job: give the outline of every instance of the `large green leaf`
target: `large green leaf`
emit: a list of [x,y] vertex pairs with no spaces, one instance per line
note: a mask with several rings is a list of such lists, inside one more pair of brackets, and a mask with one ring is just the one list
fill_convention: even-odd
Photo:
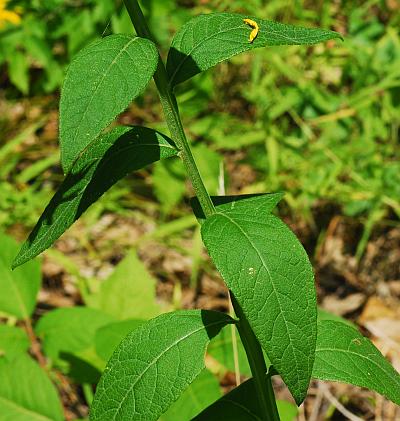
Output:
[[156,296],[155,289],[156,281],[149,273],[144,265],[137,256],[135,250],[129,252],[125,258],[119,263],[109,278],[102,283],[97,294],[88,297],[88,304],[101,310],[120,320],[132,318],[145,319],[145,320],[160,314],[161,310],[160,306],[156,302]]
[[313,272],[306,253],[296,237],[283,222],[270,213],[275,204],[280,200],[281,194],[257,196],[243,199],[239,197],[233,202],[217,206],[217,213],[206,219],[202,226],[203,240],[211,257],[229,288],[235,296],[257,337],[274,366],[287,384],[297,403],[301,403],[307,392],[313,366],[316,338],[317,311]]
[[22,354],[25,354],[29,348],[30,344],[29,340],[25,332],[21,329],[17,327],[5,325],[0,325],[0,359],[3,358],[10,360]]
[[171,406],[167,412],[162,415],[159,421],[188,421],[198,414],[205,408],[210,405],[216,400],[220,398],[221,394],[219,383],[215,376],[207,370],[203,370],[197,378],[193,382],[183,393],[175,403]]
[[13,263],[13,267],[19,266],[52,245],[82,214],[85,210],[113,185],[130,172],[136,170],[157,160],[176,155],[177,152],[170,139],[160,133],[146,127],[118,127],[109,133],[102,136],[88,149],[79,158],[40,218],[37,224],[15,259]]
[[161,315],[131,332],[121,343],[112,356],[97,387],[96,393],[90,415],[91,420],[100,420],[109,421],[110,419],[148,421],[157,420],[180,395],[204,368],[204,356],[207,344],[225,325],[232,322],[231,318],[225,314],[211,311],[189,310],[169,313]]
[[79,155],[101,132],[119,114],[128,106],[130,102],[144,90],[154,73],[158,62],[158,53],[154,44],[150,40],[124,35],[111,35],[91,44],[78,53],[68,69],[62,90],[60,105],[60,132],[61,162],[65,173],[69,172],[73,163]]
[[12,271],[11,266],[13,258],[19,249],[19,245],[10,237],[0,233],[0,311],[15,316],[20,319],[26,319],[30,317],[36,305],[36,297],[41,285],[41,274],[40,263],[36,261],[29,262],[26,266]]
[[95,338],[95,347],[97,355],[103,359],[104,361],[108,361],[117,347],[120,343],[129,333],[143,324],[146,320],[140,320],[130,319],[132,320],[127,320],[111,323],[100,328],[96,331]]
[[85,307],[71,307],[69,308],[61,308],[51,311],[42,317],[37,324],[35,330],[37,335],[42,338],[45,354],[54,359],[58,359],[61,352],[72,353],[76,353],[94,345],[94,340],[97,329],[114,321],[110,316],[99,311]]
[[243,22],[244,18],[250,18],[246,15],[227,13],[216,13],[198,16],[192,19],[182,27],[174,37],[168,57],[167,68],[171,86],[176,85],[211,67],[240,53],[256,48],[275,45],[312,44],[336,38],[341,38],[340,34],[325,29],[299,27],[260,19],[255,17],[249,17],[259,25],[258,35],[252,44],[248,41],[252,28]]
[[[249,379],[215,402],[198,415],[191,421],[217,421],[224,420],[247,421],[262,421],[265,417],[262,412],[254,385],[253,379]],[[297,408],[288,402],[284,401],[277,401],[278,410],[281,421],[293,421],[297,414]]]
[[338,381],[352,384],[374,390],[400,406],[400,376],[374,345],[354,328],[341,322],[325,320],[318,323],[318,333],[313,377],[324,380]]
[[57,390],[51,382],[44,371],[28,356],[22,355],[11,362],[0,365],[0,416],[1,420],[24,421],[60,421],[64,419],[61,404],[57,394]]

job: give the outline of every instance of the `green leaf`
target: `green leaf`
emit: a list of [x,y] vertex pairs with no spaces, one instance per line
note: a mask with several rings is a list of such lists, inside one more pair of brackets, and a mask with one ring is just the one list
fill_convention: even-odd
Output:
[[306,253],[298,240],[285,224],[270,213],[281,194],[257,196],[245,199],[239,197],[234,201],[217,207],[217,213],[206,219],[202,226],[202,236],[208,252],[229,288],[235,296],[257,337],[272,363],[287,385],[298,404],[302,402],[307,392],[313,366],[316,338],[317,311],[313,272]]
[[161,315],[131,332],[121,343],[113,355],[108,364],[97,388],[90,415],[91,420],[130,419],[151,421],[159,418],[197,376],[204,368],[204,357],[207,345],[212,337],[216,335],[223,326],[232,322],[231,318],[225,314],[211,311],[189,310],[169,313]]
[[96,352],[104,361],[108,361],[111,356],[117,347],[120,343],[127,335],[130,332],[142,325],[146,321],[142,320],[133,320],[126,320],[109,324],[102,327],[96,331],[95,338],[95,344]]
[[323,309],[319,307],[318,308],[318,322],[329,320],[344,323],[352,327],[356,326],[350,321],[340,316],[334,314]]
[[19,246],[12,238],[1,233],[0,234],[0,311],[15,316],[20,319],[26,319],[30,317],[36,305],[36,297],[41,285],[41,270],[39,261],[33,261],[21,268],[11,271],[11,265],[13,257],[17,253]]
[[60,308],[49,312],[39,319],[35,330],[37,335],[42,338],[44,350],[47,356],[55,360],[59,358],[61,352],[72,353],[76,353],[94,345],[94,340],[97,329],[113,321],[111,317],[99,311],[85,307],[71,307],[69,308]]
[[130,102],[142,92],[149,82],[155,71],[158,61],[158,53],[154,44],[150,40],[124,35],[111,35],[91,44],[79,52],[69,67],[62,90],[60,105],[60,129],[61,161],[64,171],[69,172],[73,163],[79,155],[120,113],[126,109]]
[[[262,421],[265,417],[262,412],[254,385],[253,379],[249,379],[215,402],[198,415],[191,421],[217,421],[224,420],[247,421]],[[293,421],[297,414],[297,408],[288,402],[284,401],[277,401],[278,410],[281,421]]]
[[[299,27],[260,19],[241,14],[223,13],[214,13],[195,17],[185,24],[174,37],[168,57],[167,68],[171,87],[176,85],[211,67],[240,53],[257,48],[278,45],[299,45],[304,44],[309,45],[336,38],[342,38],[340,34],[325,29]],[[252,28],[243,22],[243,18],[249,18],[258,23],[259,29],[258,35],[252,44],[248,41]]]
[[167,215],[173,210],[174,210],[184,196],[186,191],[185,180],[186,177],[184,167],[178,158],[158,162],[154,167],[154,170],[152,176],[152,180],[154,187],[154,192],[160,204],[161,211]]
[[19,266],[51,246],[82,214],[93,203],[104,193],[119,180],[129,173],[153,162],[161,159],[176,155],[177,152],[171,140],[165,136],[151,129],[143,127],[118,127],[109,133],[102,136],[87,150],[78,159],[57,192],[48,205],[28,239],[13,262],[13,267]]
[[212,150],[206,145],[200,143],[193,148],[193,154],[194,156],[205,185],[210,194],[217,194],[218,192],[219,182],[220,164],[222,160],[221,156],[216,152]]
[[137,256],[136,251],[132,250],[126,256],[117,266],[114,271],[107,280],[102,283],[98,294],[89,299],[89,304],[107,313],[116,318],[121,320],[130,318],[147,319],[160,314],[161,310],[160,306],[156,304],[156,292],[155,294],[156,280],[149,273],[144,265]]
[[172,405],[166,413],[162,415],[159,421],[186,421],[190,420],[199,413],[206,407],[212,404],[216,400],[220,398],[221,394],[219,383],[215,376],[207,370],[203,370],[200,374],[186,390],[182,394],[178,400]]
[[348,383],[373,390],[400,405],[400,376],[374,345],[366,338],[361,335],[356,329],[341,322],[325,320],[318,323],[318,334],[313,377],[324,380],[337,381]]
[[21,329],[17,327],[5,325],[0,325],[0,360],[2,357],[8,360],[11,360],[15,357],[21,354],[25,354],[29,348],[30,344],[29,340],[25,332]]
[[47,376],[37,363],[27,356],[23,355],[8,363],[0,365],[0,409],[1,419],[5,420],[20,421],[60,421],[64,419],[61,404],[56,389]]
[[[232,335],[230,325],[221,330],[221,332],[211,341],[207,351],[210,356],[216,360],[229,371],[234,372],[235,370]],[[240,373],[247,376],[251,376],[251,372],[245,351],[239,335],[236,331],[236,336],[238,355],[238,360]]]
[[29,70],[30,64],[27,55],[19,51],[12,51],[14,52],[7,57],[8,61],[8,71],[11,82],[24,94],[27,95],[29,91]]

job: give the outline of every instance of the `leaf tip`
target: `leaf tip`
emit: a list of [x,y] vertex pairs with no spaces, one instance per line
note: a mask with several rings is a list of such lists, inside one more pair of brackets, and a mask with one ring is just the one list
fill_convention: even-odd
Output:
[[23,264],[27,262],[30,259],[27,259],[21,258],[21,251],[19,251],[19,252],[14,259],[11,264],[11,269],[12,271]]

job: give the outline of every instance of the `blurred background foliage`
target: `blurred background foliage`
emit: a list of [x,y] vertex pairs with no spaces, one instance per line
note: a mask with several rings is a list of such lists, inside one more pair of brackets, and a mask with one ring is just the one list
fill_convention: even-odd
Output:
[[[342,2],[272,1],[199,1],[151,0],[143,4],[155,35],[165,53],[172,35],[188,18],[199,13],[228,10],[303,25],[313,25],[336,29],[345,36],[345,42],[322,44],[311,48],[293,47],[261,49],[250,55],[242,55],[178,88],[178,97],[185,125],[196,149],[198,160],[211,191],[216,194],[220,166],[224,161],[226,188],[228,193],[285,190],[287,207],[309,224],[314,224],[312,208],[321,200],[336,205],[344,215],[359,217],[365,228],[358,251],[360,256],[374,224],[393,224],[400,216],[400,170],[398,141],[400,117],[400,74],[399,3],[395,1]],[[48,0],[44,1],[3,1],[0,7],[0,52],[2,99],[9,105],[24,100],[45,101],[45,108],[55,110],[65,68],[80,48],[98,37],[120,32],[131,33],[132,27],[121,1]],[[24,131],[11,125],[4,112],[0,119],[2,135],[0,156],[2,180],[18,169],[18,176],[13,177],[20,191],[15,195],[15,185],[1,184],[0,222],[8,226],[21,221],[31,227],[43,202],[52,190],[43,171],[57,164],[57,152],[47,151],[21,172],[21,161],[27,160],[27,153],[15,154],[23,145],[28,134],[40,132],[46,124],[46,115],[39,121],[23,118]],[[157,164],[153,173],[154,195],[160,200],[163,217],[176,213],[185,194],[182,184],[183,173],[179,163],[170,162]],[[131,113],[125,118],[165,130],[153,89],[132,106]],[[126,183],[122,182],[104,201],[104,207],[123,212],[124,199],[113,205],[115,195],[129,201],[130,188],[123,194]],[[60,178],[52,175],[56,184]]]
[[[173,35],[190,17],[203,13],[230,11],[299,25],[329,28],[342,33],[345,40],[310,46],[272,47],[241,55],[179,86],[176,92],[186,130],[193,145],[195,157],[211,194],[239,194],[283,190],[287,193],[278,211],[300,236],[314,262],[321,302],[362,324],[368,319],[365,313],[377,313],[377,304],[370,301],[371,295],[395,296],[398,308],[400,289],[388,281],[400,280],[400,146],[400,0],[345,1],[268,0],[145,0],[142,4],[165,58]],[[59,164],[58,131],[58,109],[59,93],[66,67],[81,48],[97,38],[114,33],[132,33],[132,27],[121,0],[0,0],[0,228],[22,240],[33,226],[64,177]],[[39,319],[48,309],[84,304],[97,310],[104,310],[97,301],[112,270],[131,248],[138,248],[141,259],[155,278],[157,297],[169,303],[162,308],[200,307],[226,310],[226,292],[221,284],[214,285],[215,272],[204,254],[195,219],[188,213],[190,193],[180,160],[170,159],[130,175],[107,192],[57,244],[45,254],[43,287],[33,319]],[[142,124],[167,133],[155,88],[153,84],[119,119],[120,124]],[[36,334],[59,319],[49,315],[50,322],[39,321]],[[43,343],[47,354],[60,352],[56,345]],[[92,391],[87,386],[84,390],[85,402],[89,404]],[[154,292],[146,300],[154,310]],[[131,326],[121,325],[119,339]],[[101,369],[91,356],[81,357]],[[62,392],[64,406],[72,395]],[[74,416],[88,412],[72,409]]]

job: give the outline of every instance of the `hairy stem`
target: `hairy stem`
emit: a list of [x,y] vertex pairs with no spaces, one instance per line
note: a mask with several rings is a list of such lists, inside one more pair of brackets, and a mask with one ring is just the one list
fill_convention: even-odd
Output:
[[261,347],[242,310],[239,304],[232,293],[230,293],[232,304],[239,321],[237,324],[239,334],[243,343],[252,373],[257,395],[263,415],[262,421],[278,421],[280,420],[276,404],[276,401],[271,381],[271,377],[266,375],[267,369]]
[[[168,83],[168,79],[165,66],[159,55],[158,67],[154,75],[154,80],[158,90],[166,121],[173,140],[180,151],[179,154],[183,162],[191,182],[196,195],[206,217],[210,216],[215,213],[215,209],[208,192],[205,187],[196,164],[183,128],[175,95],[171,90]],[[155,42],[144,17],[137,0],[123,0],[134,27],[139,36]]]

